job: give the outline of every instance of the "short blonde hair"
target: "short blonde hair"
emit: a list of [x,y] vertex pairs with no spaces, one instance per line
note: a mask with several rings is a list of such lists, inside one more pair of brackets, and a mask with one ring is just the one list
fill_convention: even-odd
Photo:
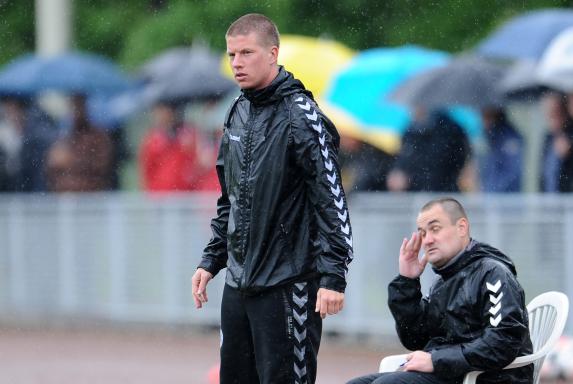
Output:
[[252,32],[256,33],[260,40],[260,43],[265,46],[275,46],[279,47],[280,39],[278,29],[272,20],[261,14],[252,13],[242,16],[231,24],[226,33],[226,37],[230,36],[247,35]]

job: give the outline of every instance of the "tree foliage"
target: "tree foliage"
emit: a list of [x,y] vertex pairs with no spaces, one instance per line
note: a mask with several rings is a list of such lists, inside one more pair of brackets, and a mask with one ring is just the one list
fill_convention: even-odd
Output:
[[[506,19],[529,9],[570,6],[569,1],[529,0],[516,1],[482,0],[387,0],[383,1],[361,0],[262,0],[255,2],[244,0],[121,0],[73,0],[74,48],[104,54],[132,70],[164,48],[200,41],[220,50],[225,47],[224,34],[230,22],[245,13],[258,12],[266,14],[276,22],[281,33],[331,37],[356,49],[413,44],[454,52],[469,49]],[[0,64],[34,48],[34,0],[0,0]]]

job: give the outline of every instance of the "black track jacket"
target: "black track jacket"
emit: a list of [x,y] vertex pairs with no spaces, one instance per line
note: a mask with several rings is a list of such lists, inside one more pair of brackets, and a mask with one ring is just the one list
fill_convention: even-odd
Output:
[[533,365],[509,370],[500,370],[519,356],[531,353],[532,349],[528,328],[528,318],[523,289],[517,281],[515,268],[511,260],[497,249],[482,243],[475,243],[452,264],[440,270],[433,269],[440,276],[430,289],[429,297],[422,297],[419,280],[398,276],[389,284],[389,305],[396,322],[397,331],[403,345],[410,350],[423,350],[431,353],[435,375],[445,378],[453,378],[474,370],[487,371],[478,377],[478,383],[532,383]]
[[214,275],[227,266],[226,284],[246,293],[255,293],[264,289],[290,282],[320,276],[320,286],[340,292],[345,291],[347,266],[352,259],[352,236],[348,211],[337,162],[339,137],[335,127],[318,108],[310,92],[306,91],[302,83],[281,67],[278,75],[268,87],[255,91],[243,91],[229,111],[217,162],[217,168],[222,194],[218,200],[217,213],[211,224],[213,236],[205,249],[200,266]]

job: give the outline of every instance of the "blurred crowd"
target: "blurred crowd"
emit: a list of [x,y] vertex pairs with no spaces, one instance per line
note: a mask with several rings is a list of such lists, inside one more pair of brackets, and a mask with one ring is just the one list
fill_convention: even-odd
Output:
[[[0,190],[4,192],[89,192],[121,189],[121,171],[128,161],[137,161],[140,189],[154,192],[185,191],[217,191],[219,187],[215,167],[221,129],[201,127],[201,118],[187,119],[184,111],[190,106],[158,101],[151,107],[141,143],[128,143],[122,127],[111,129],[99,126],[90,119],[86,109],[86,96],[74,95],[68,99],[70,113],[56,120],[31,98],[3,97],[0,103]],[[340,158],[344,183],[348,191],[502,192],[521,192],[523,188],[525,139],[501,107],[481,109],[485,147],[477,150],[459,123],[446,110],[417,107],[412,112],[412,121],[401,138],[400,150],[396,153],[389,153],[368,143],[342,135]],[[544,143],[539,154],[539,192],[569,192],[573,190],[573,96],[551,91],[540,98],[546,127]]]
[[[369,145],[343,138],[343,169],[349,191],[414,191],[437,192],[487,192],[502,193],[523,191],[525,140],[521,132],[512,122],[503,108],[494,106],[481,109],[485,147],[477,151],[460,125],[444,110],[429,110],[416,108],[412,122],[401,139],[401,146],[397,155],[391,155]],[[538,188],[539,192],[573,192],[573,153],[572,149],[573,131],[573,96],[554,91],[547,91],[540,99],[546,129],[541,153],[538,154],[539,163]]]
[[[127,143],[123,126],[111,128],[97,125],[89,116],[85,96],[79,94],[68,97],[69,113],[57,119],[48,113],[33,98],[5,97],[0,100],[0,192],[88,192],[121,190],[121,171],[128,161],[136,161],[139,169],[139,179],[142,190],[157,192],[205,190],[219,190],[215,166],[217,133],[209,132],[184,119],[183,106],[159,101],[151,109],[148,127],[143,127],[145,134],[140,144]],[[136,147],[137,154],[128,149]]]

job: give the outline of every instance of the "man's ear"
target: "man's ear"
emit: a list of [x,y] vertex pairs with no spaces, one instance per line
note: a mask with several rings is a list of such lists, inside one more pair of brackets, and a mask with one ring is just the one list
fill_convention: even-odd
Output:
[[278,60],[278,57],[279,49],[277,46],[273,46],[270,51],[269,54],[269,64],[276,64]]
[[461,236],[467,236],[469,232],[469,223],[467,219],[465,218],[460,218],[459,220],[458,218],[457,224],[456,224],[458,232],[460,235]]

